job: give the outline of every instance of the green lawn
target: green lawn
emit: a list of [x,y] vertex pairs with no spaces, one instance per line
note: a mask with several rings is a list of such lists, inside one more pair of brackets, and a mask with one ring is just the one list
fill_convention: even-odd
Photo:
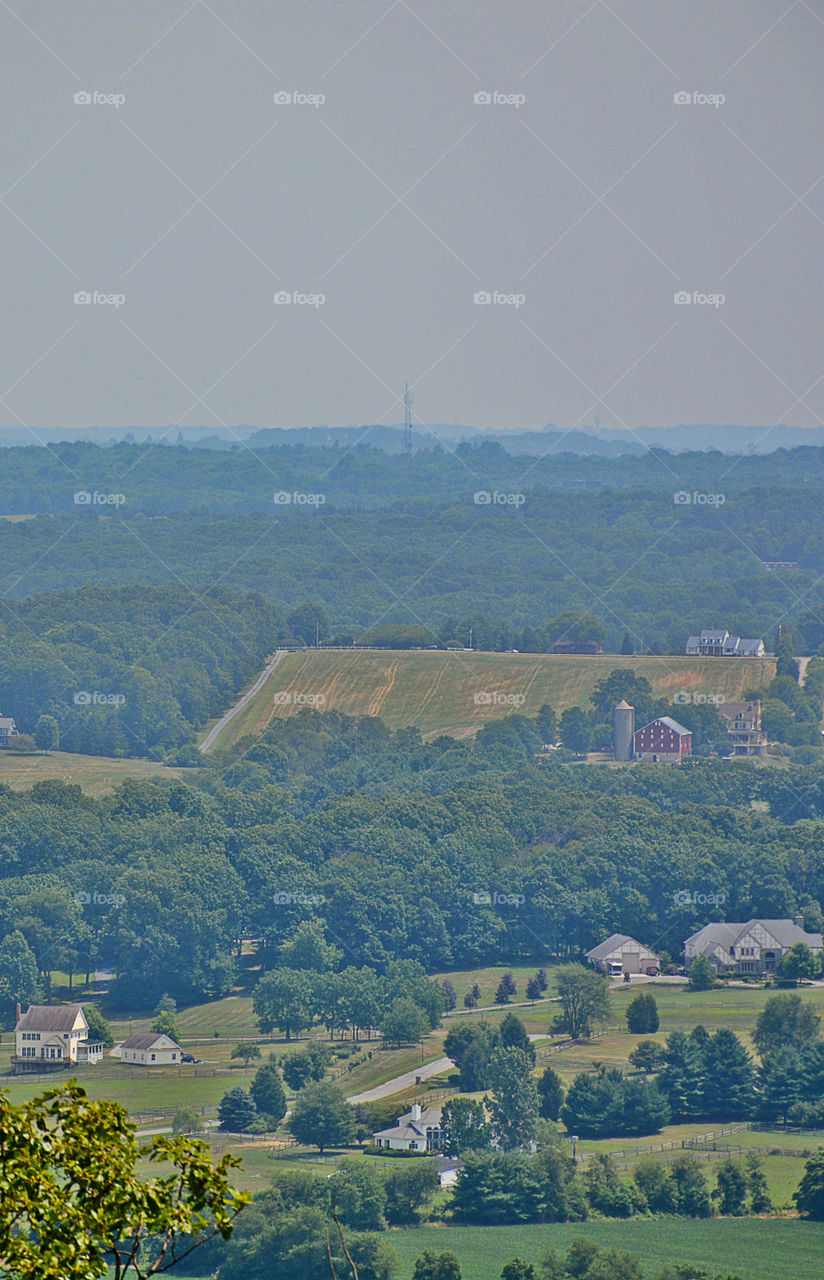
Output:
[[824,1269],[824,1232],[819,1225],[791,1219],[722,1219],[703,1222],[679,1219],[647,1219],[539,1226],[418,1228],[391,1231],[388,1238],[401,1257],[403,1278],[412,1274],[415,1260],[424,1249],[453,1250],[460,1260],[463,1280],[498,1280],[503,1264],[515,1255],[535,1264],[549,1247],[562,1254],[574,1238],[583,1237],[593,1240],[601,1247],[629,1250],[641,1256],[647,1277],[652,1277],[668,1262],[683,1261],[706,1266],[714,1275],[719,1269],[739,1274],[744,1280],[820,1280]]
[[108,1099],[119,1103],[132,1113],[189,1106],[206,1107],[213,1111],[225,1091],[238,1083],[247,1087],[254,1070],[237,1070],[230,1075],[224,1071],[215,1075],[195,1076],[192,1068],[182,1068],[180,1074],[152,1072],[148,1069],[141,1075],[129,1068],[100,1064],[78,1069],[73,1073],[56,1073],[52,1078],[35,1080],[25,1077],[0,1076],[0,1086],[14,1104],[21,1103],[71,1079],[76,1079],[93,1099]]
[[[703,992],[689,992],[685,986],[652,983],[627,989],[623,987],[612,990],[609,1026],[622,1028],[614,1033],[580,1044],[553,1056],[552,1065],[567,1079],[580,1070],[591,1069],[594,1060],[619,1065],[626,1061],[631,1050],[641,1037],[631,1035],[624,1029],[627,1004],[641,989],[654,995],[659,1010],[660,1029],[654,1038],[663,1044],[667,1034],[673,1030],[689,1031],[700,1022],[710,1033],[725,1027],[733,1030],[752,1049],[751,1036],[759,1013],[777,990],[732,987]],[[530,1032],[543,1033],[548,1031],[557,1012],[557,1006],[549,1004],[516,1010]],[[824,987],[798,989],[803,1000],[810,1003],[818,1013],[824,1015]]]
[[[519,1003],[527,1000],[525,990],[527,981],[535,974],[539,964],[530,965],[497,965],[474,970],[449,971],[435,976],[440,981],[448,978],[454,987],[457,997],[456,1014],[464,1008],[463,1000],[466,993],[470,991],[474,983],[478,983],[481,989],[480,1006],[496,1004],[496,991],[502,977],[507,971],[512,971],[517,987],[517,993],[512,999],[512,1003]],[[545,965],[550,985],[546,995],[550,996],[555,994],[552,968]],[[518,1016],[523,1018],[525,1010],[517,1009]]]

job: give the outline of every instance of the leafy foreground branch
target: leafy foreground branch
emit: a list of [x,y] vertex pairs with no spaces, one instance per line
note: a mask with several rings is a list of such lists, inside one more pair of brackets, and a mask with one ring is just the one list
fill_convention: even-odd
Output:
[[[166,1272],[204,1242],[217,1236],[228,1239],[234,1219],[248,1201],[246,1196],[229,1188],[228,1171],[239,1162],[228,1155],[213,1165],[203,1144],[193,1139],[157,1137],[140,1146],[125,1109],[110,1101],[91,1101],[81,1087],[74,1082],[50,1090],[17,1108],[0,1092],[0,1276],[5,1280],[93,1280],[112,1268],[116,1280],[139,1280]],[[136,1175],[136,1164],[142,1158],[172,1170],[145,1180]]]

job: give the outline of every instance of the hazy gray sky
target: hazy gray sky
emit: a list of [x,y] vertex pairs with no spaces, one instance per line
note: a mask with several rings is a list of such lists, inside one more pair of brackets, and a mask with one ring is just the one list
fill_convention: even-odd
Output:
[[824,0],[542,0],[279,0],[0,1],[2,68],[2,290],[5,323],[0,358],[0,424],[54,426],[252,423],[262,427],[399,421],[404,381],[414,384],[416,418],[491,429],[592,423],[620,427],[703,422],[820,425],[824,411],[822,252],[824,225]]

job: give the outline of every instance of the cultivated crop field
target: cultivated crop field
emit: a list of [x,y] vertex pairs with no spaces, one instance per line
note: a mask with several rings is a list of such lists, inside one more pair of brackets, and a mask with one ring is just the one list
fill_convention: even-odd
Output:
[[387,1237],[402,1259],[402,1276],[411,1275],[416,1257],[425,1249],[453,1250],[460,1260],[463,1280],[498,1280],[503,1264],[516,1255],[536,1264],[549,1247],[561,1255],[574,1238],[593,1239],[600,1247],[628,1250],[642,1256],[647,1278],[656,1275],[666,1262],[687,1261],[707,1267],[711,1274],[728,1271],[753,1280],[820,1280],[824,1267],[824,1235],[819,1224],[789,1219],[725,1219],[698,1221],[678,1219],[607,1221],[579,1224],[420,1228],[393,1231]]
[[[485,722],[512,712],[513,701],[474,701],[479,693],[502,699],[522,696],[521,712],[532,716],[547,702],[559,713],[571,705],[585,705],[597,682],[617,668],[631,669],[647,678],[658,696],[673,698],[681,691],[723,695],[728,701],[738,698],[745,689],[771,680],[776,664],[770,659],[724,659],[675,657],[579,656],[436,651],[320,651],[295,652],[285,656],[248,706],[223,730],[216,743],[224,750],[245,736],[261,734],[272,718],[294,714],[311,699],[325,710],[336,710],[351,715],[381,716],[391,728],[416,725],[426,737],[445,733],[460,738],[472,736]],[[284,698],[275,704],[275,694]]]

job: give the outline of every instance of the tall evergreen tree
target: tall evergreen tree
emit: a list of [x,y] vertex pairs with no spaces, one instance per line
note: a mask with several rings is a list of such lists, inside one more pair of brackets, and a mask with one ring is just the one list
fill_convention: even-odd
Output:
[[753,1114],[755,1101],[754,1092],[754,1069],[751,1056],[734,1032],[728,1029],[722,1029],[712,1034],[704,1052],[704,1075],[703,1090],[704,1112],[709,1119],[746,1119]]

